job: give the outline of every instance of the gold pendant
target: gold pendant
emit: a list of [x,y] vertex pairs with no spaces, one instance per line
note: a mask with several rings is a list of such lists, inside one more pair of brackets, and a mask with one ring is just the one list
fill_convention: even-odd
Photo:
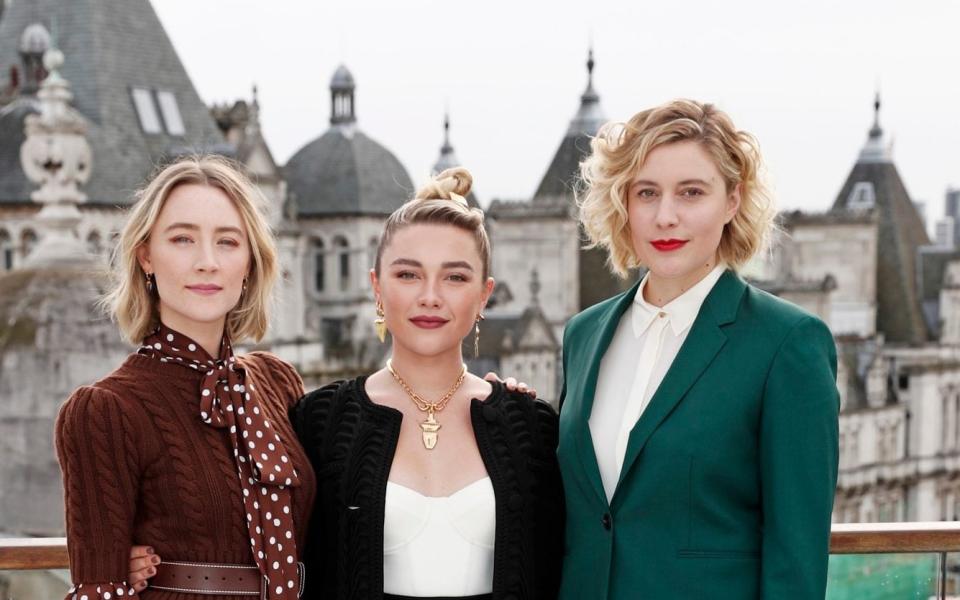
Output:
[[441,426],[435,419],[433,411],[429,411],[426,420],[420,423],[422,434],[423,443],[426,449],[431,450],[436,446],[438,439],[438,432]]

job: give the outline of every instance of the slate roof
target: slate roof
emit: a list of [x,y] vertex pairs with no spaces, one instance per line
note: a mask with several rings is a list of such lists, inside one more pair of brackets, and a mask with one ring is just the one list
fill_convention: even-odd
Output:
[[[91,204],[116,205],[129,203],[131,194],[158,163],[172,154],[203,149],[225,150],[223,138],[188,76],[174,48],[148,0],[30,0],[10,3],[0,18],[0,78],[21,61],[17,48],[23,29],[34,23],[41,23],[55,33],[55,44],[65,53],[65,62],[60,72],[71,83],[75,108],[89,120],[88,140],[93,150],[92,178],[84,188]],[[23,174],[19,164],[19,151],[22,138],[17,129],[22,129],[23,107],[11,109],[9,104],[0,115],[0,203],[18,203],[29,199],[24,190],[34,189]],[[142,130],[130,93],[132,86],[174,93],[185,128],[185,135],[145,134]],[[21,96],[14,104],[30,98]]]
[[[527,308],[519,315],[489,315],[481,324],[480,329],[479,350],[480,358],[498,358],[517,351],[521,349],[527,351],[533,350],[550,351],[555,351],[559,349],[560,345],[553,332],[552,328],[539,307],[534,305]],[[528,329],[538,323],[542,327],[548,338],[545,345],[535,347],[524,343]],[[473,357],[474,347],[474,337],[472,333],[464,339],[462,346],[464,356]]]
[[[590,141],[606,120],[600,104],[600,98],[593,86],[592,76],[594,67],[593,53],[591,48],[587,63],[588,79],[587,86],[580,99],[580,105],[538,186],[531,202],[524,203],[493,201],[488,212],[495,218],[521,218],[575,215],[576,187],[579,183],[580,162],[590,153]],[[627,289],[632,284],[632,280],[620,280],[606,268],[606,252],[599,249],[581,249],[579,257],[579,306],[581,310]]]
[[351,216],[362,215],[387,216],[413,196],[414,188],[407,171],[392,153],[352,125],[334,125],[321,136],[306,145],[291,158],[284,169],[289,192],[294,195],[299,217]]
[[[930,335],[923,314],[916,266],[919,248],[931,244],[919,213],[912,202],[895,165],[883,145],[882,131],[876,120],[861,154],[836,198],[832,211],[859,212],[854,189],[858,183],[870,183],[873,191],[873,206],[878,224],[877,289],[877,330],[883,333],[887,341],[895,343],[920,344],[929,339]],[[879,112],[879,100],[874,109]]]
[[936,246],[920,247],[918,260],[920,291],[920,296],[925,320],[932,337],[938,338],[941,330],[940,303],[940,293],[944,286],[944,279],[947,267],[951,261],[960,260],[960,250]]

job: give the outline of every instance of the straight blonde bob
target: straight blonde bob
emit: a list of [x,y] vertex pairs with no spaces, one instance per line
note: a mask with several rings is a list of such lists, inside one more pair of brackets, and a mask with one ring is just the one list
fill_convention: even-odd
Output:
[[239,212],[247,233],[251,260],[246,287],[236,307],[228,313],[224,330],[233,342],[249,338],[259,341],[267,331],[273,290],[278,270],[277,250],[274,237],[264,214],[266,202],[259,190],[243,173],[239,165],[221,156],[202,155],[181,158],[158,170],[136,194],[113,254],[113,285],[100,303],[117,323],[124,337],[136,345],[159,326],[160,319],[157,293],[146,288],[146,276],[137,259],[138,248],[148,242],[151,231],[167,199],[176,187],[186,184],[198,184],[218,188],[230,198]]
[[627,194],[631,181],[652,150],[662,145],[685,141],[696,141],[712,156],[729,193],[740,185],[741,203],[735,216],[724,228],[718,250],[719,259],[736,271],[765,246],[772,230],[775,213],[771,198],[762,180],[762,160],[757,141],[751,134],[736,129],[728,115],[709,104],[685,99],[678,99],[638,113],[625,123],[607,123],[591,142],[592,153],[581,163],[581,192],[578,199],[580,220],[589,241],[588,246],[607,249],[609,269],[622,278],[627,278],[629,269],[641,266],[633,247],[628,221]]

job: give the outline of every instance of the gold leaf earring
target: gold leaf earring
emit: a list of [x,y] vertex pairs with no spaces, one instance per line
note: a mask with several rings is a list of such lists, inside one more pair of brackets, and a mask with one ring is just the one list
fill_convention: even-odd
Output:
[[480,330],[479,325],[481,321],[485,319],[485,318],[482,314],[478,314],[475,323],[475,329],[474,350],[475,358],[479,358],[479,340]]
[[387,329],[385,321],[385,316],[382,303],[378,301],[376,309],[377,319],[374,320],[374,328],[377,336],[381,343],[384,343],[386,337]]

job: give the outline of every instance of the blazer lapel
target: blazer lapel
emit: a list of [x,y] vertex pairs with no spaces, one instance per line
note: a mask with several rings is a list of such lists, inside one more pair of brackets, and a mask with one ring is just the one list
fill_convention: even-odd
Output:
[[653,432],[667,417],[710,364],[728,339],[720,327],[735,320],[737,308],[747,284],[729,269],[722,275],[708,295],[684,343],[643,413],[630,433],[617,488],[619,490],[631,468]]
[[606,506],[607,498],[603,487],[589,425],[601,361],[624,313],[631,305],[640,282],[622,294],[601,314],[593,327],[588,330],[583,338],[578,340],[567,340],[571,345],[568,368],[570,372],[565,374],[567,381],[573,383],[568,390],[563,410],[571,410],[570,428],[576,443],[575,448],[585,476],[598,499]]

